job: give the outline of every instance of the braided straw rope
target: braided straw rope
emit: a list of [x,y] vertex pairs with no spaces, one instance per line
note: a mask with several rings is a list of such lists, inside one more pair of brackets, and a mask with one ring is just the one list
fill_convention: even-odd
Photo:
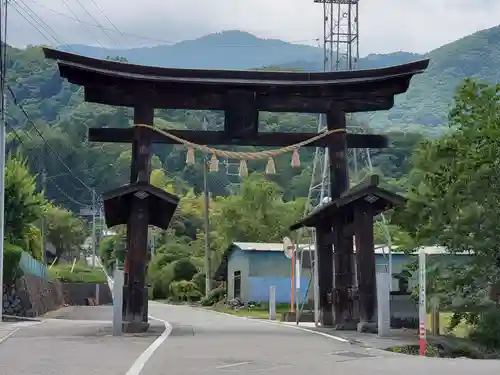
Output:
[[302,147],[335,133],[345,133],[346,129],[345,128],[329,130],[329,131],[319,134],[311,138],[301,142],[278,149],[255,152],[234,152],[211,148],[206,146],[193,143],[176,136],[164,130],[149,125],[141,124],[137,124],[134,126],[145,128],[152,130],[188,147],[198,150],[205,153],[212,154],[218,157],[222,157],[230,159],[245,160],[260,160],[273,157],[292,151],[294,151]]

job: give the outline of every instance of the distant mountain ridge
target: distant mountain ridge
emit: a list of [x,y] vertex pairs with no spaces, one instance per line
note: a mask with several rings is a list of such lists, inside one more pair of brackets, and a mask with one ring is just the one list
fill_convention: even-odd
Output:
[[[60,49],[84,55],[103,59],[109,56],[118,56],[125,57],[129,62],[144,65],[178,68],[217,69],[251,69],[268,66],[278,66],[282,68],[291,68],[309,71],[323,71],[323,48],[302,44],[295,44],[275,39],[263,39],[246,32],[234,30],[207,35],[193,40],[184,41],[171,45],[160,45],[153,47],[145,47],[125,49],[114,49],[81,45],[59,46]],[[399,64],[419,59],[422,55],[404,52],[397,52],[392,54],[373,54],[361,59],[358,68],[371,68]]]

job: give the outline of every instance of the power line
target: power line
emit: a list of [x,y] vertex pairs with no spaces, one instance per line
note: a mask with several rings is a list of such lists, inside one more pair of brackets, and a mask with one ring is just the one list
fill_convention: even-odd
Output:
[[[116,32],[116,29],[107,28],[90,22],[82,21],[81,19],[73,17],[67,14],[60,12],[59,11],[42,4],[35,0],[23,0],[32,3],[50,12],[58,15],[78,22],[89,26],[101,28],[101,27],[107,31]],[[123,36],[127,36],[132,38],[146,40],[154,42],[159,42],[168,45],[174,45],[183,41],[173,41],[160,38],[150,37],[133,33],[122,32],[118,30],[119,34]],[[215,47],[219,47],[258,47],[261,45],[255,44],[222,44]],[[312,39],[307,39],[290,41],[287,43],[295,44],[317,42],[320,38],[314,38]]]
[[[106,31],[102,25],[100,23],[87,9],[81,2],[80,0],[76,0],[76,1],[80,6],[87,14],[99,27],[103,33],[104,34],[110,39],[112,43],[118,45],[114,40]],[[106,19],[110,22],[106,15],[101,11],[104,15]],[[96,3],[94,1],[94,5],[95,5],[98,7]]]
[[[104,48],[104,47],[100,42],[93,34],[90,30],[86,25],[86,23],[82,22],[80,18],[78,16],[71,8],[67,3],[66,0],[61,0],[64,5],[82,25],[86,30],[95,40],[100,46]],[[103,27],[98,24],[96,26],[100,28]]]
[[64,43],[61,43],[57,34],[51,26],[50,26],[39,16],[22,0],[16,0],[15,4],[14,2],[10,3],[13,7],[16,12],[23,18],[32,26],[43,36],[52,43],[45,35],[45,34],[41,32],[39,28],[30,21],[26,16],[26,15],[43,29],[56,43],[69,45],[63,40]]
[[22,112],[31,126],[35,129],[36,133],[40,136],[51,152],[61,163],[70,173],[70,174],[86,188],[91,192],[94,190],[88,186],[85,182],[78,177],[64,161],[54,148],[50,145],[44,137],[42,133],[31,119],[29,115],[26,111],[21,104],[19,104],[15,95],[13,91],[10,86],[6,86],[11,95],[14,103]]
[[[124,35],[117,27],[108,17],[105,12],[101,9],[95,0],[91,0],[94,5],[105,18],[119,34],[123,37],[124,37]],[[104,31],[104,28],[103,29]]]

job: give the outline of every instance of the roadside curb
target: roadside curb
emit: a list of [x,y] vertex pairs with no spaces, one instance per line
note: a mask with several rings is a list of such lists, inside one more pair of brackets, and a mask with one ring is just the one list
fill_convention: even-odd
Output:
[[19,316],[7,315],[3,314],[2,317],[2,321],[5,322],[41,322],[42,320],[38,318],[24,317]]

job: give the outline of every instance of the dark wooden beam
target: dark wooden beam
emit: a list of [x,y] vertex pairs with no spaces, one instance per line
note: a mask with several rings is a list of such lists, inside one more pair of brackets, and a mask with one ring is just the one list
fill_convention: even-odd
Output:
[[[225,110],[226,93],[208,92],[163,92],[149,88],[139,88],[132,90],[119,89],[115,87],[86,86],[85,91],[85,101],[101,104],[130,107],[134,107],[140,102],[147,102],[155,108],[212,110]],[[393,97],[374,95],[370,97],[339,92],[338,95],[327,97],[315,97],[283,95],[256,95],[256,108],[261,111],[276,112],[319,113],[326,113],[333,103],[341,103],[346,112],[359,112],[383,110],[389,110],[394,104]]]
[[[252,146],[282,147],[298,143],[311,138],[317,135],[316,133],[276,133],[272,132],[264,133],[260,132],[256,138],[234,139],[228,139],[227,135],[222,131],[204,131],[176,130],[168,129],[168,132],[183,139],[197,144],[206,145]],[[89,140],[93,142],[128,143],[132,142],[133,138],[134,128],[128,128],[122,129],[116,128],[89,128]],[[388,146],[388,139],[385,135],[367,134],[347,134],[346,139],[348,148],[384,148]],[[152,130],[146,129],[150,134],[152,143],[175,144],[179,142],[177,142]],[[309,144],[310,147],[327,147],[335,137],[339,137],[339,134],[335,133],[329,136]]]
[[244,139],[256,137],[258,133],[259,117],[255,97],[252,92],[241,90],[230,90],[226,95],[225,101],[226,105],[224,111],[225,115],[224,122],[224,131],[230,139]]

